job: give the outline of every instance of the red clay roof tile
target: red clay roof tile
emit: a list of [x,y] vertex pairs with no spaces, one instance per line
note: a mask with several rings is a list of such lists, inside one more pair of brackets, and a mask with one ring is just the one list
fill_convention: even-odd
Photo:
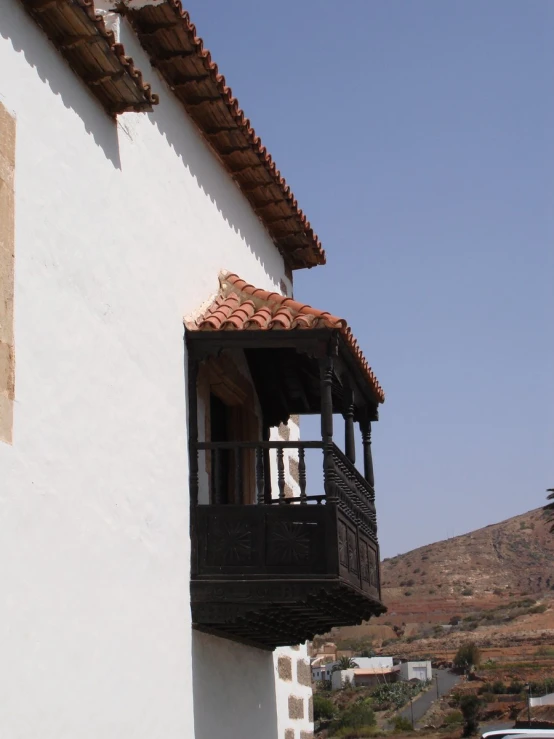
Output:
[[60,51],[74,71],[80,77],[110,114],[115,115],[128,111],[150,111],[160,100],[152,91],[151,86],[143,81],[142,73],[134,65],[132,58],[126,56],[123,45],[117,42],[114,33],[107,29],[103,17],[96,12],[93,0],[74,0],[67,2],[48,0],[20,0],[27,11]]
[[185,321],[187,329],[193,331],[281,330],[305,330],[315,328],[330,328],[339,330],[355,360],[361,368],[380,402],[384,402],[385,397],[384,392],[363,354],[346,321],[327,312],[322,311],[277,293],[259,289],[243,280],[235,274],[225,272],[220,275],[220,291],[209,307],[195,320]]
[[318,238],[271,156],[257,135],[212,58],[179,0],[166,0],[156,5],[147,5],[137,8],[130,6],[127,12],[141,43],[150,55],[152,61],[206,138],[253,207],[283,255],[293,269],[325,264],[325,253]]

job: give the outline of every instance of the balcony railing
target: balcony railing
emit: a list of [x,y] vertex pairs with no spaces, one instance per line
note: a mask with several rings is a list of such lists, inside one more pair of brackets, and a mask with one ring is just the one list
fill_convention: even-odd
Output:
[[[335,626],[352,625],[384,610],[380,600],[377,533],[373,488],[337,446],[319,441],[257,441],[253,442],[197,442],[195,452],[205,459],[198,469],[211,470],[209,502],[195,506],[193,512],[192,604],[194,622],[199,627],[217,634],[271,648],[304,641]],[[295,459],[294,490],[287,484],[287,458]],[[242,492],[242,503],[237,503],[236,491]]]
[[[363,532],[376,542],[377,538],[375,499],[374,489],[336,444],[332,443],[327,451],[322,441],[257,441],[253,442],[197,442],[197,450],[211,453],[214,460],[213,470],[220,470],[220,456],[225,453],[230,454],[230,467],[233,471],[235,490],[242,490],[245,469],[243,452],[249,450],[255,453],[255,501],[257,505],[320,505],[334,502],[352,523],[359,526]],[[323,493],[308,492],[306,450],[320,450],[328,459],[323,466]],[[299,494],[295,496],[286,496],[285,467],[285,450],[297,451],[298,473],[297,483]],[[220,479],[217,473],[212,475],[210,497],[213,504],[222,504],[225,498],[225,489],[230,481]],[[276,463],[268,465],[268,455],[263,452],[275,451]],[[271,483],[273,479],[277,479],[277,491],[273,490]]]

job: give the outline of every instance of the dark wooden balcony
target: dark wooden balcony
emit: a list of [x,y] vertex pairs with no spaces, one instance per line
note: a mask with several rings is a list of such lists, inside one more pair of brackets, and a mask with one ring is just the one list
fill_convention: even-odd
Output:
[[[224,482],[215,475],[211,477],[210,505],[198,505],[193,509],[192,606],[193,621],[197,628],[266,648],[303,642],[334,627],[357,624],[385,610],[380,600],[379,560],[373,487],[334,443],[327,445],[322,442],[197,442],[196,454],[210,454],[213,469],[218,469],[218,457],[228,454],[236,491],[240,488],[244,476],[254,472],[256,503],[251,505],[220,503],[224,496]],[[298,455],[298,496],[285,497],[284,450],[292,450]],[[315,491],[308,483],[306,452],[319,449],[323,470],[322,490]],[[249,454],[254,470],[244,470],[245,452]],[[277,491],[271,488],[271,478],[277,481]],[[270,453],[275,464],[269,465]]]
[[[385,396],[345,321],[285,297],[250,286],[235,275],[220,276],[220,293],[200,315],[186,322],[191,525],[191,602],[194,627],[234,640],[248,642],[267,649],[300,643],[334,627],[357,624],[386,610],[380,600],[379,567],[370,430]],[[293,441],[288,423],[292,416],[320,418],[321,438],[316,441]],[[355,467],[355,424],[362,431],[363,475]],[[344,418],[344,454],[334,442],[334,418]],[[281,441],[269,441],[276,428],[281,430]]]

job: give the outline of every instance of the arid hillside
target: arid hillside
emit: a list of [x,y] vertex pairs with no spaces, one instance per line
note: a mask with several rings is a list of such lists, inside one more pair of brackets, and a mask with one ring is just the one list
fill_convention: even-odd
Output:
[[554,537],[548,530],[548,526],[541,514],[541,508],[530,512],[461,536],[431,544],[384,561],[381,567],[383,598],[390,611],[381,619],[395,624],[417,622],[445,623],[445,617],[495,607],[507,600],[528,595],[536,597],[554,591]]
[[458,537],[428,545],[384,561],[381,566],[382,594],[389,611],[379,618],[359,626],[336,629],[328,636],[344,649],[362,649],[370,646],[404,655],[423,653],[447,657],[469,638],[479,643],[492,658],[523,656],[536,656],[544,646],[554,644],[554,537],[543,517],[541,508]]

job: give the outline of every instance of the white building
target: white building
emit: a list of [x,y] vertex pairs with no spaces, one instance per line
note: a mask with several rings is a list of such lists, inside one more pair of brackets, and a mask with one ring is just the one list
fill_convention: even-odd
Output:
[[315,682],[326,681],[330,681],[332,677],[334,667],[339,663],[335,661],[324,664],[312,664],[312,680]]
[[384,669],[393,667],[393,657],[383,656],[376,656],[372,657],[356,657],[352,658],[359,669],[368,669],[377,668]]
[[[392,670],[393,666],[393,657],[376,656],[371,658],[363,657],[353,657],[352,659],[359,669],[364,670],[371,670],[375,669],[382,670]],[[332,680],[334,668],[339,664],[337,660],[326,664],[321,664],[321,658],[312,663],[312,680],[315,682]]]
[[422,681],[431,680],[432,678],[432,666],[431,661],[408,661],[400,664],[400,675],[403,680],[408,680],[417,679]]
[[[0,494],[1,600],[0,735],[25,739],[109,739],[308,738],[312,732],[310,666],[302,643],[319,629],[356,623],[381,611],[369,428],[384,395],[344,322],[291,300],[294,270],[324,264],[324,254],[314,233],[176,0],[3,0],[0,14]],[[318,442],[326,461],[325,505],[286,505],[286,501],[306,503],[304,448],[298,441],[298,413],[322,413],[324,434]],[[353,473],[353,420],[362,424],[365,479]],[[332,411],[346,417],[345,454],[333,447]],[[337,553],[322,547],[332,529]],[[246,53],[243,39],[237,39],[237,53]],[[262,379],[275,367],[277,381]]]
[[349,684],[356,687],[372,687],[397,681],[399,677],[399,666],[390,666],[380,667],[376,666],[361,668],[350,668],[346,670],[336,671],[332,674],[331,683],[332,690],[338,690]]

